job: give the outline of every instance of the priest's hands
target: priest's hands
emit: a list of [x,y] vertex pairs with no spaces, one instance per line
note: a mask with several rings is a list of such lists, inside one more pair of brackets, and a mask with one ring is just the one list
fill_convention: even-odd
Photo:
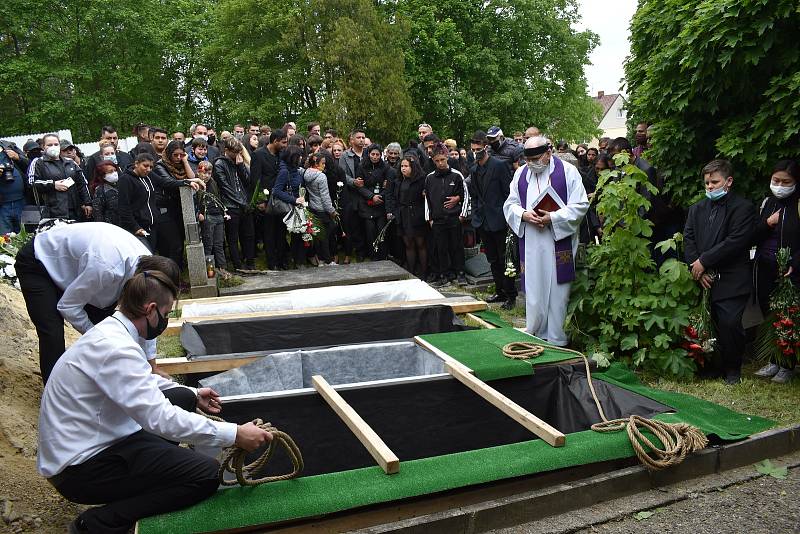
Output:
[[705,273],[705,268],[702,264],[698,258],[690,265],[693,278],[696,281],[701,281],[701,276]]
[[549,212],[542,210],[537,210],[536,214],[535,212],[525,211],[522,216],[523,221],[532,224],[544,229],[547,225],[551,224],[551,218]]

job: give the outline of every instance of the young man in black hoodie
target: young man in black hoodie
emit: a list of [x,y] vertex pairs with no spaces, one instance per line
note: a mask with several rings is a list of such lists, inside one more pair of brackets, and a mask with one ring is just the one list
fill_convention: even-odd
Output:
[[467,215],[469,204],[469,197],[463,176],[460,172],[450,167],[448,161],[449,150],[444,143],[440,142],[433,147],[432,156],[435,170],[426,177],[424,190],[426,199],[425,206],[426,219],[431,226],[434,248],[438,257],[438,278],[430,285],[441,286],[457,279],[459,284],[466,284],[464,269],[464,255],[462,229],[461,224]]

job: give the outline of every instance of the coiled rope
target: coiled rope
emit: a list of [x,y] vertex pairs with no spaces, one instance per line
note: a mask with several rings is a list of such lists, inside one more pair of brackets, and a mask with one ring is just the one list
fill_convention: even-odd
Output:
[[[297,477],[304,467],[302,455],[294,440],[286,433],[279,430],[270,423],[264,422],[259,418],[252,421],[255,426],[272,434],[273,438],[263,453],[251,463],[244,464],[248,451],[235,445],[224,448],[220,456],[220,467],[218,472],[220,484],[226,486],[232,486],[238,484],[242,486],[254,486],[265,483],[289,479]],[[281,445],[286,451],[293,465],[293,471],[287,474],[256,478],[255,475],[263,469],[272,457],[277,445]],[[224,422],[222,418],[199,412],[212,420]],[[226,473],[233,473],[236,480],[225,478]]]
[[[631,444],[640,462],[649,470],[659,470],[681,463],[688,453],[705,448],[708,444],[708,439],[698,428],[686,423],[668,423],[635,415],[620,419],[608,420],[603,410],[593,385],[589,361],[583,353],[571,349],[532,342],[512,342],[504,346],[502,350],[504,356],[513,359],[532,359],[539,356],[547,349],[576,355],[583,359],[585,366],[589,388],[602,422],[591,425],[592,430],[598,432],[614,432],[626,429]],[[650,431],[661,443],[661,448],[644,434],[643,430]]]

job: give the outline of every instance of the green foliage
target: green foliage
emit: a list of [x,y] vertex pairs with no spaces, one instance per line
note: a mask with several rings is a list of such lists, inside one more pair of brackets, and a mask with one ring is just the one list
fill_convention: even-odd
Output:
[[738,190],[754,198],[763,198],[771,166],[779,159],[800,157],[800,50],[797,45],[797,30],[800,25],[800,8],[795,0],[766,0],[747,2],[736,0],[670,0],[647,2],[640,0],[638,10],[631,23],[631,55],[625,66],[626,79],[629,90],[628,115],[634,121],[645,120],[656,124],[648,157],[665,176],[667,187],[678,201],[688,206],[701,187],[699,172],[703,165],[715,157],[730,158],[736,166],[735,184]]
[[578,21],[577,3],[573,0],[467,0],[445,0],[438,2],[419,0],[386,1],[391,16],[407,20],[410,28],[404,49],[413,100],[422,117],[431,124],[436,132],[460,140],[467,138],[477,128],[485,129],[491,124],[501,124],[506,133],[535,124],[555,139],[587,140],[596,135],[601,109],[586,93],[586,83],[583,70],[591,50],[599,40],[591,31],[575,32],[571,26]]
[[667,260],[656,271],[648,246],[653,224],[640,216],[651,204],[641,193],[644,189],[655,192],[645,173],[629,163],[627,153],[614,156],[618,169],[601,172],[597,192],[597,212],[604,220],[602,242],[588,249],[587,269],[580,271],[573,285],[567,319],[568,327],[573,339],[588,353],[600,353],[610,360],[622,360],[664,374],[688,376],[695,370],[695,364],[678,345],[699,292],[685,264],[674,259]]
[[571,28],[578,19],[576,0],[511,0],[422,2],[418,0],[168,0],[142,0],[134,5],[66,0],[55,5],[36,0],[9,0],[0,18],[0,132],[6,135],[70,127],[76,142],[97,140],[102,124],[115,124],[123,134],[138,121],[181,130],[200,120],[228,130],[233,123],[254,120],[278,126],[291,119],[302,125],[314,119],[345,133],[355,126],[365,126],[374,140],[407,140],[419,119],[431,122],[438,133],[463,140],[475,130],[497,122],[509,132],[535,123],[554,137],[583,141],[595,135],[600,109],[586,94],[583,69],[598,38],[589,31],[576,32]]

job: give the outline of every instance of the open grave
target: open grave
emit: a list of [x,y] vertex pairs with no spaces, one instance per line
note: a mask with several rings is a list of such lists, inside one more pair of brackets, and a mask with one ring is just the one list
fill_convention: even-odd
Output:
[[[299,478],[252,487],[223,489],[206,501],[188,509],[140,521],[139,532],[212,532],[285,527],[295,523],[300,530],[326,515],[349,510],[368,515],[375,505],[437,495],[510,479],[527,480],[575,467],[631,458],[635,455],[625,432],[599,433],[588,428],[600,419],[589,392],[583,362],[549,348],[535,360],[509,360],[502,355],[502,347],[509,342],[533,339],[511,327],[430,334],[415,338],[416,348],[407,342],[351,345],[347,347],[282,352],[287,367],[279,371],[277,363],[265,374],[282,377],[265,385],[272,390],[225,397],[223,416],[229,421],[244,422],[260,417],[293,436],[304,456],[305,468]],[[741,414],[690,396],[643,387],[631,372],[619,366],[593,372],[594,386],[609,419],[634,414],[667,422],[686,422],[699,428],[716,443],[741,439],[772,426],[770,421]],[[396,464],[379,460],[386,457],[364,444],[365,426],[397,460]],[[266,474],[289,472],[291,463],[278,452]],[[361,423],[354,426],[344,415],[343,405],[354,411]],[[389,365],[386,359],[405,360],[404,365]],[[373,366],[353,361],[374,359]],[[441,358],[443,372],[431,357]],[[355,369],[342,372],[337,368],[342,365]]]

